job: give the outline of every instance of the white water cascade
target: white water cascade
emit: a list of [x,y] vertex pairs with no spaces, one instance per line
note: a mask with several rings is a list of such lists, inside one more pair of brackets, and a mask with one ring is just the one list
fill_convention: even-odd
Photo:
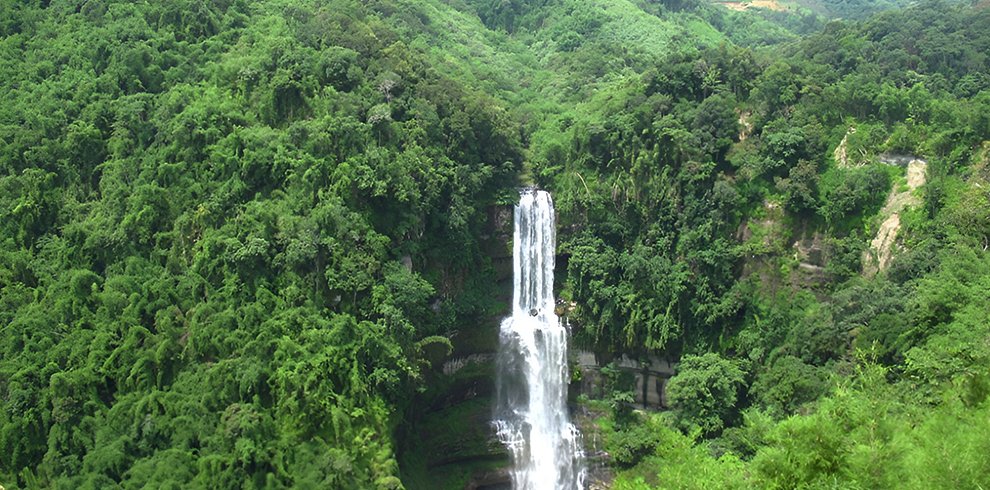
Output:
[[514,283],[512,315],[502,321],[500,333],[500,349],[497,362],[497,401],[494,424],[500,439],[511,452],[513,461],[512,481],[514,490],[580,490],[583,486],[584,474],[579,432],[570,422],[566,405],[568,376],[567,361],[567,330],[554,312],[553,281],[555,250],[554,211],[550,195],[544,191],[524,189],[514,212],[514,240],[513,247]]

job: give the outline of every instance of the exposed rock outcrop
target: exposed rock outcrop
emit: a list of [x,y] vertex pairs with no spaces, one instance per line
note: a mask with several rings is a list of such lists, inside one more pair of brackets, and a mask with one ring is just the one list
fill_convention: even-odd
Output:
[[854,134],[856,131],[855,127],[850,127],[834,151],[833,156],[836,163],[839,167],[849,167],[848,156],[848,139],[849,135]]
[[882,221],[873,240],[871,240],[869,249],[863,253],[863,271],[865,275],[870,276],[874,275],[888,267],[896,247],[898,235],[901,228],[901,215],[906,208],[920,204],[920,200],[915,191],[925,184],[926,180],[927,162],[912,156],[895,156],[883,155],[880,160],[885,163],[895,165],[905,164],[907,168],[906,185],[899,188],[892,189],[880,214]]

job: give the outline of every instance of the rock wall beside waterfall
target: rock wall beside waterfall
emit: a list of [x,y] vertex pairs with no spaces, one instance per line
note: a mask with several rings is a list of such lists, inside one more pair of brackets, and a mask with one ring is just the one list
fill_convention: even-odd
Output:
[[[478,318],[475,323],[459,326],[450,338],[454,350],[449,356],[436,364],[428,374],[427,390],[419,395],[418,412],[409,416],[411,428],[401,455],[403,482],[408,490],[510,490],[509,454],[498,440],[491,424],[494,383],[494,361],[498,346],[499,323],[504,311],[487,318]],[[487,209],[488,221],[481,240],[481,249],[492,265],[499,292],[497,300],[508,308],[512,293],[512,206],[492,206]]]
[[631,386],[636,407],[656,410],[668,408],[665,388],[668,381],[675,373],[675,365],[668,359],[655,355],[650,355],[640,359],[635,359],[625,354],[610,358],[599,356],[589,351],[576,351],[573,361],[579,371],[579,378],[574,387],[575,395],[583,394],[591,398],[601,398],[605,396],[606,382],[602,370],[606,366],[628,375],[632,378]]

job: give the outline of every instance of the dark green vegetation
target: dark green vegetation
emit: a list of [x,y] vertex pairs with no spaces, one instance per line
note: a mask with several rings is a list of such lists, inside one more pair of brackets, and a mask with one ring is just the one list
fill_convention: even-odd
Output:
[[[621,488],[977,488],[990,482],[990,371],[990,59],[990,10],[935,3],[882,14],[860,23],[828,23],[809,16],[730,12],[698,2],[420,0],[231,2],[5,1],[0,10],[0,485],[10,488],[216,487],[387,488],[464,485],[463,467],[435,481],[424,466],[483,455],[487,448],[472,443],[440,456],[460,432],[480,431],[477,402],[448,407],[438,391],[461,380],[488,377],[483,369],[444,381],[435,368],[456,342],[500,312],[495,271],[483,242],[490,205],[512,203],[518,183],[533,181],[553,192],[560,212],[561,296],[576,302],[577,341],[600,352],[680,356],[680,371],[668,387],[672,411],[646,416],[621,409],[601,421]],[[904,213],[892,262],[878,274],[862,274],[889,190],[906,188],[903,169],[875,163],[880,152],[917,154],[928,160],[927,182]],[[485,470],[499,461],[481,459],[470,464]]]
[[485,206],[513,185],[522,159],[518,126],[492,96],[446,74],[426,46],[408,46],[395,28],[359,2],[322,6],[300,2],[105,2],[4,3],[2,10],[0,145],[0,286],[2,293],[0,351],[0,483],[7,488],[199,487],[400,488],[392,438],[434,352],[449,349],[448,332],[460,321],[490,312],[495,294],[478,242]]
[[831,18],[854,19],[862,19],[882,11],[903,7],[910,5],[911,1],[899,0],[796,0],[796,3],[817,13]]
[[[679,374],[667,385],[672,411],[628,422],[605,422],[610,435],[606,447],[622,468],[616,488],[983,488],[990,480],[987,434],[990,411],[990,256],[990,142],[989,12],[939,4],[880,15],[862,24],[834,24],[772,56],[726,48],[681,53],[610,93],[587,120],[562,129],[560,142],[536,158],[539,178],[553,188],[570,222],[561,250],[569,253],[568,286],[587,345],[615,351],[658,350],[682,355]],[[887,214],[881,211],[890,189],[905,189],[903,169],[876,163],[880,152],[921,155],[928,160],[927,181],[901,218],[893,262],[877,276],[860,273],[877,252],[867,248]]]

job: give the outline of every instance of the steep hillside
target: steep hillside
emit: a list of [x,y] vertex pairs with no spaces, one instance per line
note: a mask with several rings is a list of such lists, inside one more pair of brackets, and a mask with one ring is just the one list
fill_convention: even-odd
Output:
[[[877,16],[864,23],[837,23],[774,54],[727,47],[679,54],[589,103],[588,117],[562,129],[534,162],[539,182],[555,191],[566,224],[561,251],[568,255],[567,285],[562,295],[576,306],[571,317],[578,339],[602,357],[637,354],[644,362],[656,353],[680,359],[678,374],[665,383],[669,412],[633,415],[621,403],[636,395],[632,385],[615,384],[611,396],[587,404],[604,415],[598,426],[606,433],[604,449],[620,469],[615,488],[797,488],[836,485],[845,488],[978,488],[990,479],[990,472],[980,456],[988,447],[968,430],[949,430],[955,423],[985,432],[990,334],[985,271],[990,202],[985,185],[985,146],[990,138],[986,11],[935,3]],[[899,227],[880,275],[864,277],[863,256],[893,209],[884,207],[890,194],[907,196],[898,206]],[[942,469],[935,456],[951,445],[958,467]],[[891,164],[889,153],[905,155],[906,168]],[[928,161],[923,180],[918,177],[916,159]]]
[[[420,392],[434,385],[444,355],[474,337],[500,309],[497,277],[485,244],[491,205],[512,202],[531,133],[590,91],[598,78],[608,84],[650,64],[675,43],[710,45],[723,37],[697,17],[664,19],[627,2],[582,2],[546,5],[547,27],[524,37],[485,24],[471,4],[435,1],[234,2],[8,2],[0,6],[0,201],[0,275],[3,360],[0,364],[0,481],[6,488],[143,486],[400,487],[394,440],[422,417]],[[589,62],[610,51],[624,54],[598,67]],[[600,13],[575,25],[579,11]]]
[[[505,309],[507,213],[522,183],[553,191],[559,214],[558,283],[575,341],[601,362],[602,389],[575,405],[620,488],[986,488],[990,338],[990,170],[990,10],[936,2],[825,25],[807,12],[732,11],[700,1],[567,0],[103,1],[13,1],[0,4],[0,352],[0,484],[5,488],[459,488],[504,482],[505,454],[491,441],[488,421],[495,322]],[[649,363],[659,356],[675,361],[676,375],[664,382],[663,413],[634,411],[634,388],[610,359]],[[889,154],[928,163],[919,181],[916,166],[890,165]]]
[[400,6],[389,2],[289,2],[5,3],[2,8],[0,145],[0,231],[3,362],[0,366],[0,481],[7,488],[144,486],[401,487],[391,435],[419,385],[432,352],[449,350],[449,331],[496,308],[493,276],[478,243],[490,204],[513,185],[523,157],[518,126],[487,86],[451,76],[427,46],[403,35]]

